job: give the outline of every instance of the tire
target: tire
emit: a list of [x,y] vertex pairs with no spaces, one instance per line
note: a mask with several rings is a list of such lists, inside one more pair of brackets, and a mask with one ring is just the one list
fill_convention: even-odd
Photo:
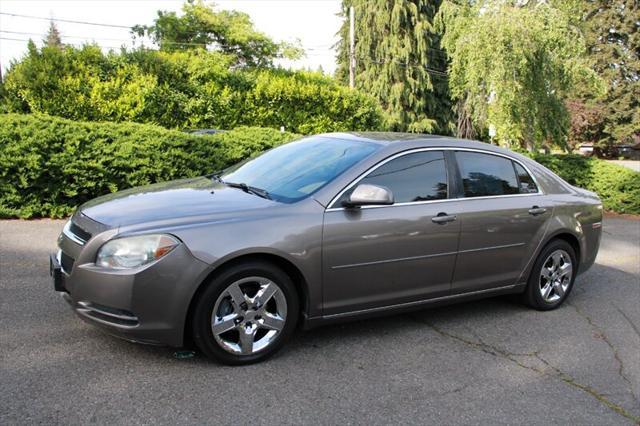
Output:
[[299,312],[299,301],[296,289],[290,277],[280,269],[271,263],[259,261],[251,261],[241,263],[225,269],[211,280],[196,302],[192,319],[192,333],[195,344],[205,355],[222,363],[230,365],[241,365],[263,361],[277,352],[291,336],[295,330]]
[[567,298],[573,287],[578,265],[575,251],[571,245],[564,240],[556,239],[547,244],[539,255],[531,271],[523,297],[525,303],[535,309],[544,311],[558,308]]

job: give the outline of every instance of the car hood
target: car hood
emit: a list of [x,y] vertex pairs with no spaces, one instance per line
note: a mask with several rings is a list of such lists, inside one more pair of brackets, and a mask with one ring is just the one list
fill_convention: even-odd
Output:
[[110,227],[124,226],[156,221],[229,212],[237,212],[274,206],[275,202],[245,192],[240,189],[227,187],[206,177],[172,181],[128,189],[94,199],[80,206],[79,213]]

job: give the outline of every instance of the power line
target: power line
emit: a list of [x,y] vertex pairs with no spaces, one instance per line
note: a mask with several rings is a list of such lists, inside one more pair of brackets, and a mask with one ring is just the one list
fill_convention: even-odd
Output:
[[[360,57],[357,59],[379,65],[388,64],[405,67],[413,67],[422,68],[430,74],[448,79],[448,74],[446,71],[438,70],[420,64],[412,63],[404,63],[396,61],[378,61],[368,58]],[[0,37],[0,40],[27,42],[32,39],[22,39],[7,37]],[[111,49],[120,49],[125,46],[119,46],[101,45],[96,43],[100,48]],[[76,47],[83,45],[79,43],[63,43],[65,44],[74,46]],[[144,49],[157,51],[159,49],[154,49],[147,47]],[[311,54],[308,56],[321,56],[317,54]]]
[[[126,26],[113,24],[107,24],[95,22],[82,21],[59,18],[50,17],[50,18],[38,16],[19,14],[4,12],[0,12],[0,15],[5,15],[15,17],[19,17],[23,18],[59,22],[72,23],[97,26],[117,28],[132,30],[135,25],[130,26]],[[192,35],[200,35],[204,33],[203,31],[185,31],[181,34]],[[204,43],[180,42],[176,42],[176,44],[195,45],[201,45]],[[320,46],[313,46],[316,47],[323,47],[328,45],[322,45]],[[147,26],[142,25],[143,29]],[[319,1],[324,1],[322,0],[316,0]]]
[[[108,41],[125,42],[132,40],[121,39],[109,38],[98,37],[80,36],[69,35],[63,34],[65,35],[61,35],[61,38],[65,38],[88,39],[86,40],[95,39]],[[0,30],[0,33],[5,33],[23,35],[35,36],[42,37],[46,37],[46,34],[30,32],[11,31],[7,30]]]
[[[6,37],[0,37],[0,40],[16,41],[23,42],[28,42],[33,40],[31,39],[22,39]],[[120,49],[125,46],[116,46],[102,45],[98,45],[98,47],[108,49]],[[70,45],[76,47],[82,47],[83,45],[79,43],[62,43],[65,45]],[[152,49],[146,48],[149,50],[158,50],[156,49]]]
[[[0,12],[0,15],[4,15],[32,19],[80,24],[106,27],[119,28],[131,30],[132,27],[120,25],[74,20],[58,18],[50,18],[4,12]],[[392,64],[398,66],[423,68],[430,74],[447,78],[448,75],[446,71],[438,70],[419,64],[404,63],[396,61],[378,61],[368,58],[359,57],[360,60],[368,61],[375,64]],[[157,44],[180,45],[189,45],[202,47],[206,47],[206,43],[184,42],[159,41],[153,43]],[[312,56],[318,56],[323,55],[319,51],[330,53],[333,49],[313,48],[306,48],[302,45],[302,49],[314,52],[307,55]],[[0,32],[15,34],[45,36],[34,33],[18,32],[14,31],[0,30]],[[96,37],[72,36],[63,36],[69,38],[73,38],[89,40],[94,40]],[[20,41],[29,41],[29,40],[6,37],[0,37],[1,40]],[[439,49],[428,47],[427,49],[441,54],[446,55],[446,51]],[[110,41],[133,42],[130,40],[116,39],[98,38],[102,40]],[[116,49],[123,47],[107,46],[102,45],[99,47],[106,48]],[[199,34],[199,32],[191,32],[191,34]],[[324,0],[314,0],[318,2]],[[73,43],[66,43],[73,45]]]
[[87,25],[99,26],[117,28],[121,28],[130,30],[133,27],[114,24],[108,24],[92,22],[72,20],[68,19],[54,18],[49,18],[37,16],[29,15],[18,14],[5,12],[0,12],[0,15],[5,15],[14,17],[18,17],[32,19],[61,22],[72,23]]
[[[38,16],[19,14],[4,12],[0,12],[0,15],[5,15],[10,16],[58,22],[73,23],[87,25],[107,27],[126,29],[131,30],[134,26],[127,26],[112,24],[108,24],[59,18],[50,18]],[[189,42],[182,42],[161,41],[155,43],[157,44],[186,45],[201,46],[205,46],[205,43]],[[330,48],[325,48],[331,45],[318,45],[320,46],[306,47],[302,46],[303,49],[308,50],[333,50]],[[446,51],[439,49],[429,47],[426,49],[446,55]],[[190,31],[183,34],[196,35],[202,34],[202,32],[196,31]],[[130,41],[128,40],[100,38],[97,39],[116,41]],[[65,36],[71,38],[85,38],[89,39],[92,37],[76,36]],[[20,32],[0,31],[1,32],[13,33],[17,34]],[[326,1],[324,0],[311,0],[314,1]],[[39,34],[31,33],[31,35],[37,35]],[[285,2],[289,0],[281,0]]]
[[[132,39],[110,38],[87,36],[71,35],[61,34],[62,39],[68,38],[81,39],[87,41],[97,40],[134,43]],[[190,45],[194,46],[205,47],[205,43],[185,42],[177,42],[167,41],[155,42],[151,41],[152,43],[157,44],[180,45]],[[46,37],[46,34],[31,32],[27,32],[4,30],[0,30],[0,33],[4,33],[42,37]],[[301,46],[305,51],[318,52],[332,52],[332,49],[320,48],[314,48]]]
[[31,40],[28,39],[22,39],[12,38],[4,37],[0,37],[1,40],[19,41],[27,42]]

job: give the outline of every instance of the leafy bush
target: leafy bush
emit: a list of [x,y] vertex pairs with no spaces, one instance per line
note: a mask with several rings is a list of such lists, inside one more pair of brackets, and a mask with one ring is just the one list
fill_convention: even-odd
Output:
[[0,217],[64,217],[71,213],[75,206],[95,197],[125,188],[178,178],[198,176],[218,170],[260,152],[293,139],[296,135],[263,128],[241,128],[221,134],[197,136],[155,126],[131,123],[79,122],[43,115],[0,114]]
[[576,155],[545,155],[540,154],[532,156],[534,159],[554,172],[571,184],[597,193],[602,200],[605,209],[621,213],[640,214],[640,173],[606,161],[595,158]]
[[239,126],[284,127],[291,131],[305,134],[347,130],[377,130],[381,124],[381,112],[375,100],[367,95],[339,84],[333,79],[318,73],[277,69],[234,69],[231,56],[207,51],[160,52],[141,49],[104,55],[98,46],[86,45],[81,48],[37,47],[31,43],[26,56],[19,62],[12,64],[6,75],[4,105],[0,109],[10,112],[43,113],[76,120],[99,121],[129,121],[156,124],[169,128],[208,128],[231,129]]
[[[197,136],[162,128],[158,126],[131,123],[79,122],[43,115],[2,114],[0,118],[0,217],[63,217],[71,213],[75,206],[97,196],[140,185],[184,177],[198,176],[218,170],[265,150],[294,139],[296,135],[263,128],[240,128],[221,134]],[[602,160],[572,155],[535,155],[534,159],[551,169],[570,183],[594,191],[600,195],[606,209],[618,212],[640,214],[640,174]]]

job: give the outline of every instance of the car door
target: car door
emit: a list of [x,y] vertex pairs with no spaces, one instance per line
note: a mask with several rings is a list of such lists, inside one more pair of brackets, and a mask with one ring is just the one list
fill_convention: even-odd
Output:
[[546,196],[541,192],[532,176],[522,164],[504,156],[481,152],[457,151],[455,156],[461,180],[461,199],[451,208],[452,214],[456,214],[460,222],[461,230],[458,254],[452,286],[452,293],[476,291],[516,284],[521,273],[543,237],[547,220],[551,217],[552,207],[546,200]]
[[[346,189],[325,212],[323,230],[323,298],[325,315],[330,315],[409,302],[449,294],[455,262],[460,227],[459,223],[446,215],[450,183],[444,153],[438,150],[423,150],[399,154],[379,164]],[[358,208],[343,208],[341,202],[346,200],[357,185],[367,183],[386,187],[393,193],[395,202],[388,206],[365,206]]]

